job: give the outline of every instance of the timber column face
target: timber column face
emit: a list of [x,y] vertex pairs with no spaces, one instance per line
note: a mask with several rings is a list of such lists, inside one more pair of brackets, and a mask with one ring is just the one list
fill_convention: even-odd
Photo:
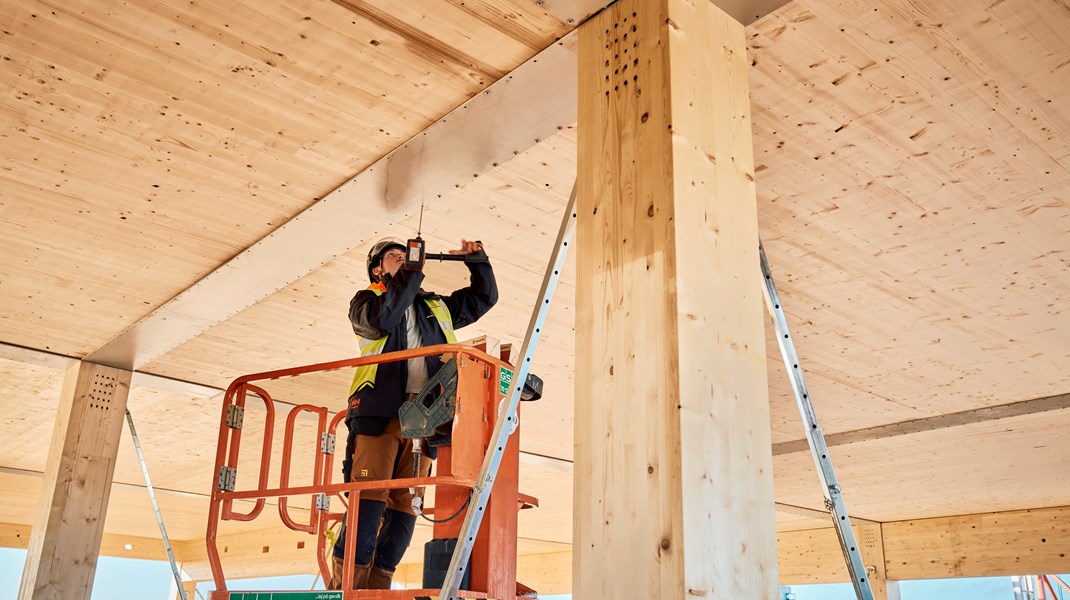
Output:
[[67,369],[43,479],[42,490],[28,546],[27,558],[20,585],[19,598],[89,599],[101,543],[117,453],[125,415],[131,377],[131,372],[79,361]]
[[621,0],[581,27],[578,143],[577,334],[573,593],[579,598],[724,598],[765,600],[777,594],[775,527],[764,333],[744,27],[705,0]]

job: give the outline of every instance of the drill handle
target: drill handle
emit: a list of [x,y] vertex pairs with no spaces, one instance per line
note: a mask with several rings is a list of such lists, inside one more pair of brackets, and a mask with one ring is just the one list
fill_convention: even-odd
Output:
[[425,256],[426,260],[451,261],[456,261],[470,263],[485,263],[489,262],[489,258],[484,254],[469,254],[459,255],[444,253],[426,253]]

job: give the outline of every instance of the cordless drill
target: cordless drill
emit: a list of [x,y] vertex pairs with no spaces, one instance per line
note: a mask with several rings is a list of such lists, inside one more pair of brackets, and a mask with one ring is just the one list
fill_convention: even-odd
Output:
[[410,270],[421,271],[427,259],[428,260],[449,261],[461,261],[471,263],[484,263],[489,262],[488,257],[484,253],[459,255],[444,253],[426,253],[425,241],[419,235],[415,238],[407,240],[406,249],[406,260],[403,268]]

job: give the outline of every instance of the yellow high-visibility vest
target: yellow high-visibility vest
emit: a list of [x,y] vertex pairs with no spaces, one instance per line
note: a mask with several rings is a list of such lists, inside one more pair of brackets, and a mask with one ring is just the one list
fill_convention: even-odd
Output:
[[[457,342],[453,327],[452,320],[448,307],[440,298],[424,298],[424,301],[436,319],[448,343],[453,344]],[[355,393],[368,387],[374,387],[378,364],[372,364],[356,368],[354,376],[349,392],[349,398]],[[361,357],[374,356],[382,353],[389,336],[384,336],[377,339],[366,339],[358,335],[357,339]],[[383,294],[385,290],[375,284],[368,287],[378,296]]]

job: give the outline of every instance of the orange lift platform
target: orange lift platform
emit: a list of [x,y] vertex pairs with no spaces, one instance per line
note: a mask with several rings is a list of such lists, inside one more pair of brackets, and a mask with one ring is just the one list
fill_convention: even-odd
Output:
[[[330,541],[325,533],[345,518],[348,531],[355,531],[359,496],[365,490],[415,487],[434,489],[434,508],[423,508],[424,515],[434,515],[433,541],[456,540],[462,533],[462,523],[473,506],[482,511],[483,525],[472,540],[467,580],[454,598],[517,599],[517,511],[537,506],[537,499],[519,493],[519,420],[501,424],[512,425],[487,504],[473,501],[481,468],[491,448],[498,420],[505,418],[506,398],[515,370],[508,362],[508,347],[498,359],[476,346],[449,344],[262,373],[239,377],[227,388],[222,407],[206,540],[216,590],[209,593],[209,600],[312,600],[417,599],[439,597],[441,583],[425,568],[422,589],[386,590],[352,590],[355,535],[347,535],[343,590],[319,591],[228,591],[217,539],[221,521],[252,521],[261,515],[270,498],[276,498],[280,518],[288,528],[314,536],[317,541],[318,569],[324,581],[330,580]],[[437,429],[449,442],[439,445],[435,476],[362,483],[334,482],[335,470],[334,453],[338,426],[345,419],[346,409],[332,414],[328,407],[309,404],[292,405],[275,402],[263,387],[268,381],[431,355],[441,355],[443,360],[456,362],[456,394],[443,393],[430,407],[421,402],[418,409],[433,421],[446,406],[449,419]],[[264,409],[263,440],[255,488],[235,489],[247,400],[251,395],[261,398]],[[315,459],[302,458],[313,465],[311,483],[291,484],[291,459],[295,456],[294,435],[297,418],[316,418],[316,443],[305,444]],[[269,486],[276,404],[288,406],[277,488]],[[288,511],[288,498],[310,497],[310,521],[297,523]],[[247,513],[236,510],[235,502],[253,506]],[[343,509],[332,513],[332,500],[337,500]],[[345,430],[338,450],[344,452]]]

